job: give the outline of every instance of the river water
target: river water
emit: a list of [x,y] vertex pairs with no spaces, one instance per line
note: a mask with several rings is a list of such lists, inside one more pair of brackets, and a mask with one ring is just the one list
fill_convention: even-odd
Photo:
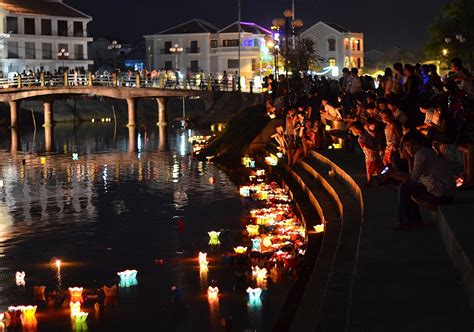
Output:
[[[188,137],[196,133],[191,130],[170,129],[160,131],[157,127],[132,129],[116,128],[110,123],[97,123],[78,126],[56,126],[50,143],[45,143],[45,130],[17,132],[3,131],[0,137],[0,313],[12,305],[38,304],[37,331],[69,331],[74,328],[69,319],[68,287],[84,287],[85,299],[82,310],[89,312],[87,327],[89,331],[208,331],[221,330],[221,317],[232,317],[231,331],[254,330],[270,330],[292,281],[284,280],[277,284],[269,284],[269,292],[264,294],[261,307],[249,305],[247,295],[236,286],[234,272],[220,256],[242,242],[242,228],[245,212],[237,187],[226,174],[214,165],[196,160],[192,155]],[[105,305],[99,288],[120,283],[116,272],[135,268],[138,272],[138,284],[129,288],[119,287],[118,300]],[[208,274],[200,273],[197,258],[199,251],[207,252],[210,262]],[[210,304],[207,299],[207,288],[210,284],[219,286],[221,296],[218,303]],[[221,246],[209,247],[207,231],[221,230]],[[34,298],[32,287],[45,284],[47,301]],[[15,284],[15,271],[26,271],[25,286]],[[94,303],[100,303],[100,311],[94,311]],[[57,258],[62,262],[60,269],[54,263]],[[178,220],[184,220],[184,227],[178,228]],[[215,184],[210,183],[211,176],[217,180]],[[174,285],[178,291],[170,291]]]

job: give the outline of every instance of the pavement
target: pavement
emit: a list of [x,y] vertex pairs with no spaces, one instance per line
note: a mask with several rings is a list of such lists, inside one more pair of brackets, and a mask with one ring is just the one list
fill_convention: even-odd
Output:
[[[346,324],[346,331],[474,331],[474,312],[470,309],[468,296],[464,289],[461,277],[451,261],[438,229],[430,213],[423,211],[425,222],[432,225],[423,228],[405,231],[394,231],[393,227],[397,222],[397,214],[398,186],[393,184],[363,188],[364,204],[364,215],[354,278]],[[360,186],[365,180],[365,173],[363,157],[360,153],[337,151],[331,151],[324,154],[350,174]],[[473,226],[467,223],[473,219],[466,212],[474,210],[464,208],[465,213],[456,217],[468,226],[463,234],[471,234],[467,237],[472,239]],[[474,191],[470,196],[470,203],[474,208]],[[332,331],[330,326],[320,330]]]

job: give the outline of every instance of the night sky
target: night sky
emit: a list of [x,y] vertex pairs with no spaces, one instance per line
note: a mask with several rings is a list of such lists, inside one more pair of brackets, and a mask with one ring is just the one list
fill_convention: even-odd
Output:
[[[409,50],[417,50],[428,37],[426,30],[433,18],[439,14],[441,7],[449,0],[311,0],[295,0],[296,16],[304,20],[306,29],[320,20],[336,22],[354,32],[365,32],[366,51],[374,49],[384,51],[396,46]],[[221,28],[237,20],[237,0],[73,0],[63,0],[67,3],[92,16],[94,21],[89,25],[89,30],[93,37],[104,36],[117,39],[121,42],[137,43],[143,40],[141,36],[158,32],[193,18],[202,18]],[[283,9],[291,7],[291,0],[242,0],[242,21],[251,21],[269,27],[273,18],[282,16]]]

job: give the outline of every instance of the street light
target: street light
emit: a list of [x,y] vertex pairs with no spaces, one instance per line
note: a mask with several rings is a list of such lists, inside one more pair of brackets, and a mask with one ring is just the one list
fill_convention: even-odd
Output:
[[178,86],[179,82],[179,74],[178,59],[178,55],[183,52],[183,48],[178,45],[179,44],[174,44],[173,46],[169,48],[169,51],[175,55],[176,74],[176,87]]
[[266,45],[269,50],[272,54],[274,58],[274,71],[275,79],[279,78],[278,77],[278,63],[279,45],[278,43],[279,41],[274,34],[273,36],[268,35],[266,36],[265,37]]
[[300,19],[295,19],[293,11],[288,9],[283,12],[284,18],[275,18],[272,22],[273,26],[277,27],[278,31],[283,31],[285,38],[285,70],[287,78],[288,76],[288,68],[289,60],[288,62],[289,39],[290,37],[294,39],[300,32],[304,22]]
[[63,61],[63,71],[65,68],[65,58],[66,60],[69,56],[69,52],[66,49],[62,48],[62,49],[58,51],[58,54],[57,52],[58,59],[62,59]]
[[116,57],[117,59],[117,51],[122,48],[122,45],[120,44],[115,40],[114,39],[110,45],[108,45],[108,49],[112,51],[113,51],[114,55],[114,70],[118,69],[117,68]]

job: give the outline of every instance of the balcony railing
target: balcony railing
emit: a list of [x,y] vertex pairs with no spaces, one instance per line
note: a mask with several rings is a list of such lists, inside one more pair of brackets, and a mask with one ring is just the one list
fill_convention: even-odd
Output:
[[200,47],[189,47],[191,48],[186,48],[186,53],[193,53],[193,54],[197,53],[201,53],[201,51]]

